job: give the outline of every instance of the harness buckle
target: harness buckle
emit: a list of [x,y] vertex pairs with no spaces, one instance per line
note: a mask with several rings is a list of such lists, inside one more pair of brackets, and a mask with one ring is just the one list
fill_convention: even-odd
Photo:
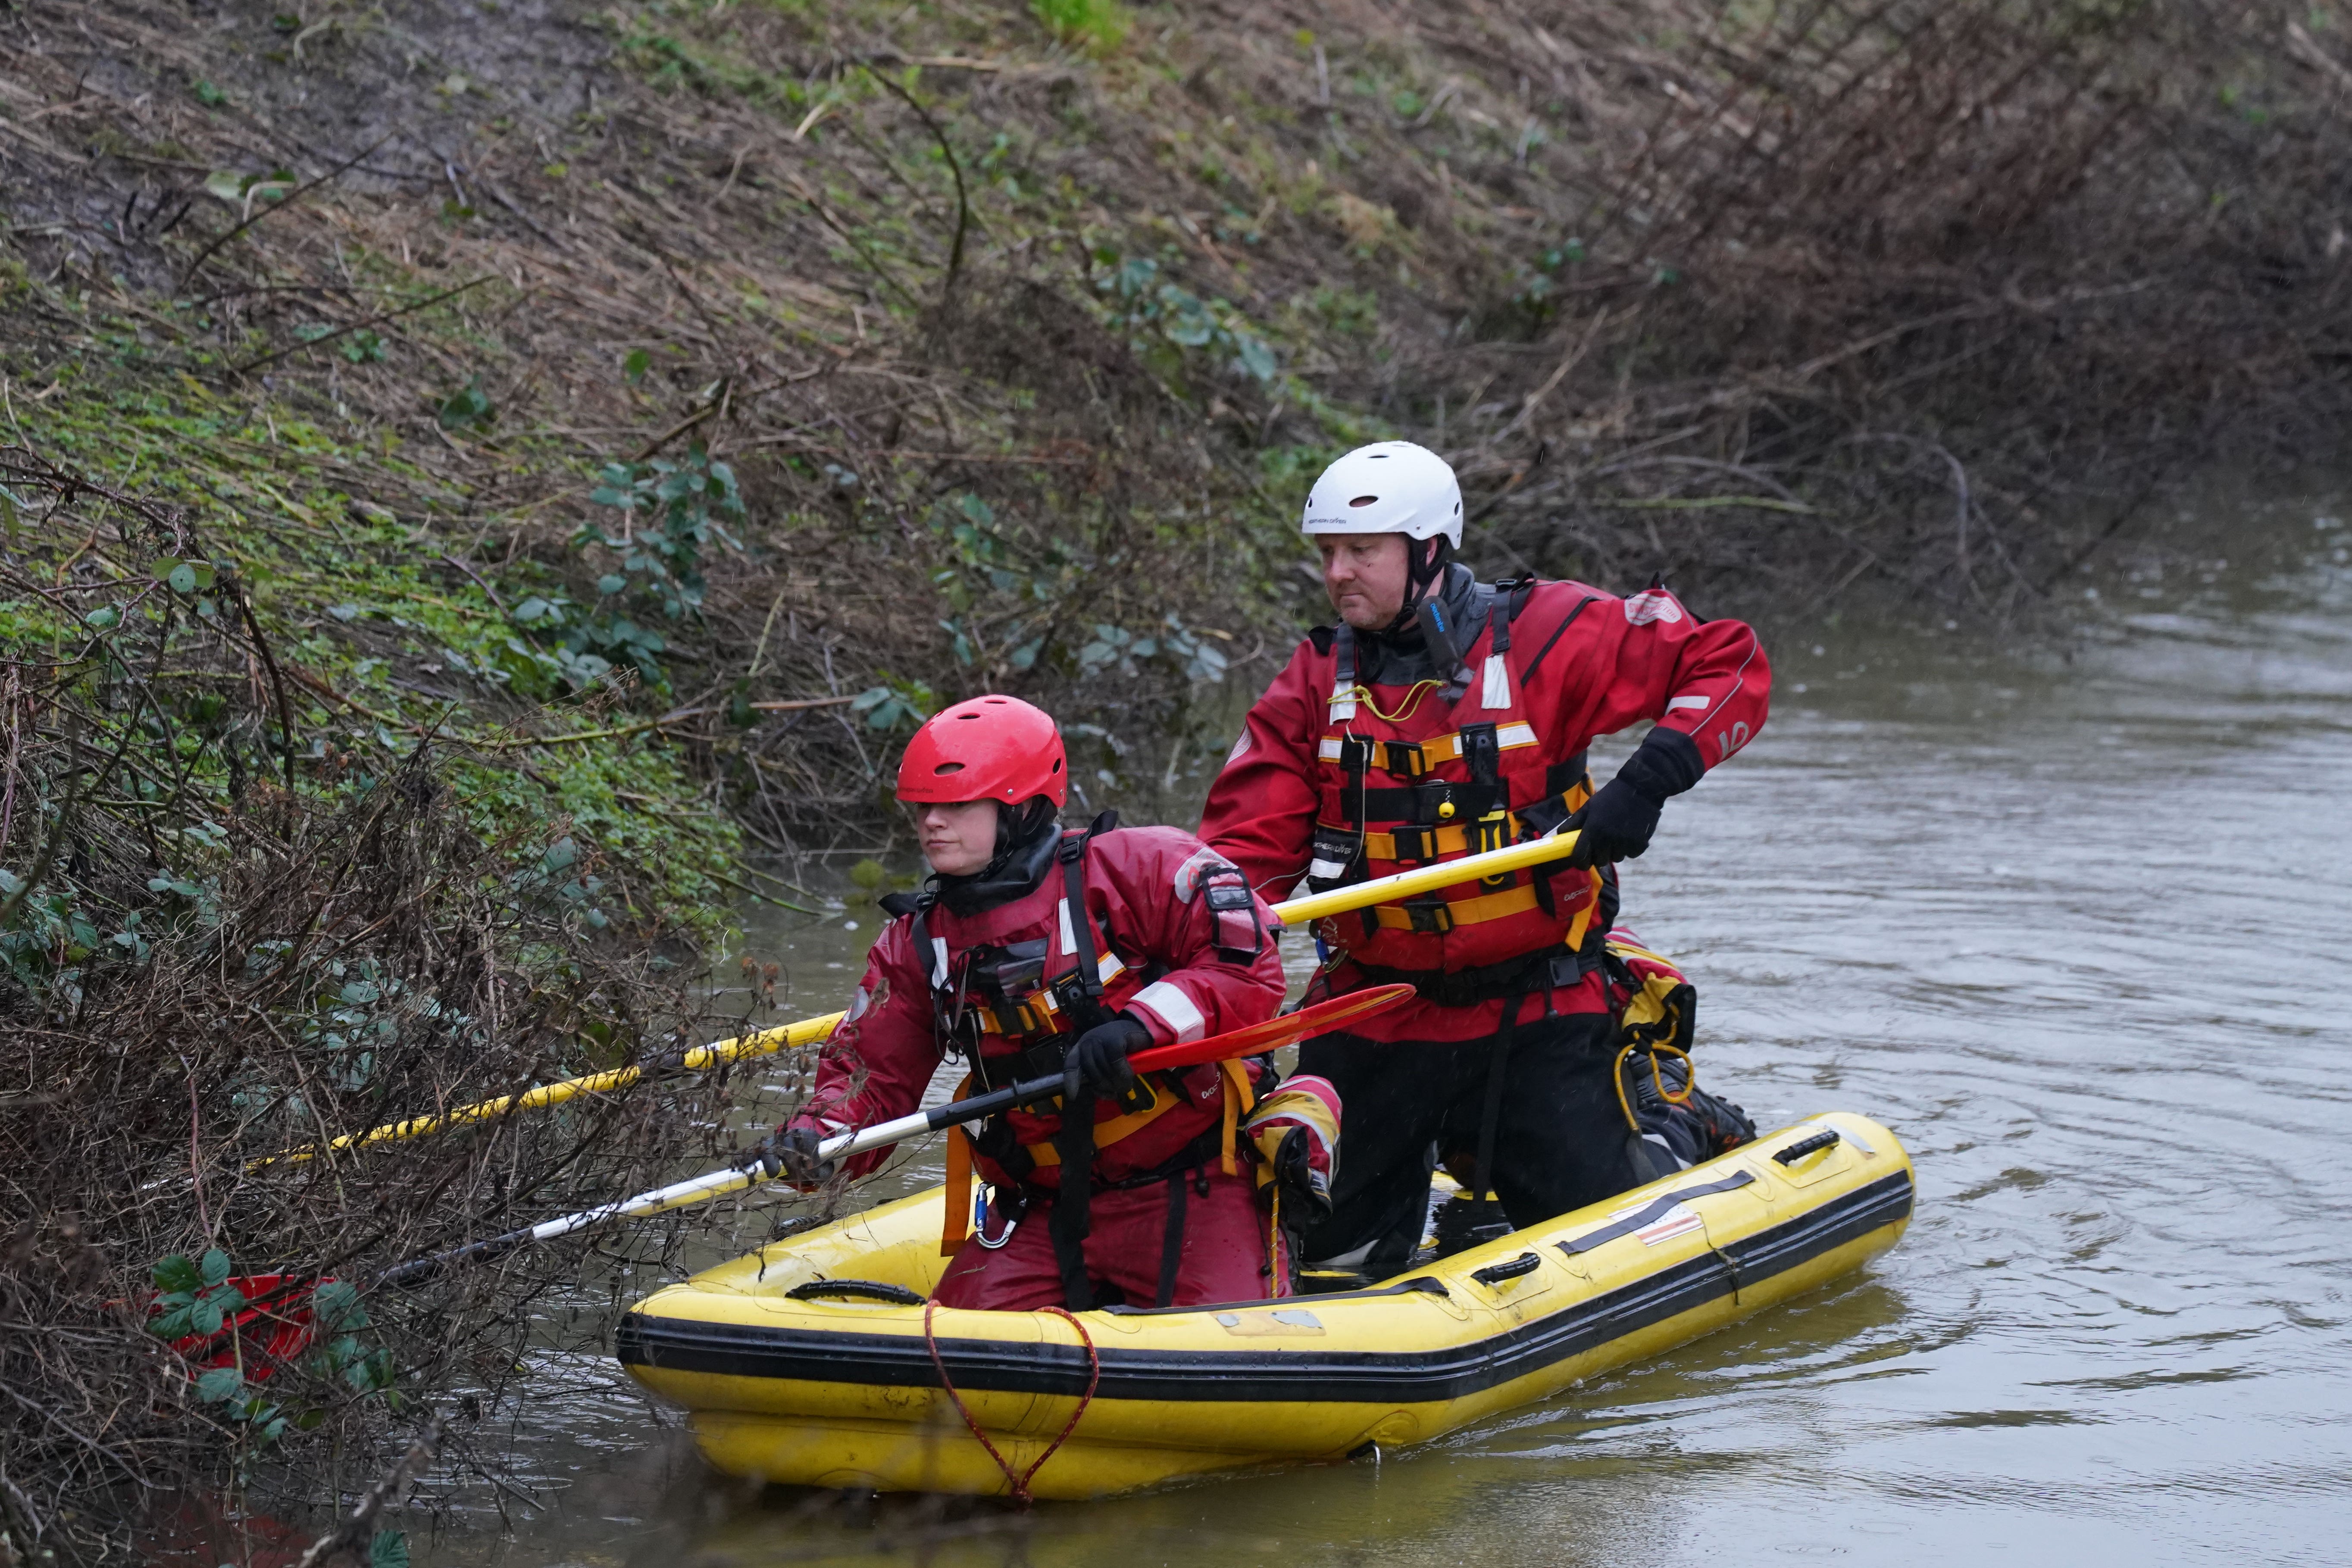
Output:
[[1342,737],[1339,747],[1339,765],[1344,772],[1358,775],[1363,774],[1370,765],[1371,742],[1349,735]]
[[1382,742],[1385,772],[1416,779],[1426,773],[1429,766],[1426,754],[1419,742],[1391,740]]
[[1422,862],[1434,858],[1436,854],[1435,829],[1406,825],[1397,825],[1391,833],[1396,860]]
[[1401,905],[1412,921],[1411,929],[1416,933],[1447,934],[1454,928],[1454,921],[1449,903],[1441,897],[1430,896],[1406,900]]

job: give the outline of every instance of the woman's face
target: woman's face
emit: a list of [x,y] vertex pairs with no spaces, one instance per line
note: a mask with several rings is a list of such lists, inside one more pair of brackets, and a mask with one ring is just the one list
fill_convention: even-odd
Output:
[[982,870],[994,856],[999,811],[994,800],[982,800],[961,803],[924,803],[909,805],[924,857],[934,872],[945,876],[967,876]]

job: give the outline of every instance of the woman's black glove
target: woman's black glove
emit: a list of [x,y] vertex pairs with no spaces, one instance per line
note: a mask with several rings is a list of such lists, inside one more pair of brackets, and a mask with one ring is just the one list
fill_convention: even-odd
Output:
[[1296,1126],[1285,1135],[1273,1159],[1274,1177],[1282,1200],[1285,1218],[1294,1228],[1304,1229],[1328,1221],[1333,1207],[1329,1178],[1311,1163],[1314,1148],[1308,1131]]
[[1563,823],[1561,831],[1577,830],[1581,835],[1569,863],[1580,868],[1640,857],[1652,842],[1665,800],[1693,786],[1705,771],[1696,743],[1681,731],[1655,727],[1622,767],[1619,773]]
[[1123,1013],[1083,1033],[1070,1047],[1066,1059],[1066,1071],[1076,1084],[1082,1085],[1099,1098],[1118,1098],[1133,1087],[1136,1076],[1126,1059],[1132,1051],[1150,1046],[1153,1038],[1146,1025]]
[[819,1158],[819,1151],[824,1137],[815,1129],[804,1126],[780,1128],[769,1143],[762,1163],[770,1176],[779,1175],[804,1188],[820,1185],[833,1177],[837,1166],[834,1161]]

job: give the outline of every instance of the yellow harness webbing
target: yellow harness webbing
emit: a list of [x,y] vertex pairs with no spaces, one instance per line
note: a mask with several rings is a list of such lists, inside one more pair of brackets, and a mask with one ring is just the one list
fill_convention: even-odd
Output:
[[[1166,1085],[1155,1090],[1155,1102],[1150,1109],[1097,1122],[1095,1129],[1095,1141],[1097,1152],[1130,1135],[1184,1102],[1184,1097]],[[1022,1144],[1038,1167],[1060,1163],[1060,1155],[1050,1142]]]
[[[945,1205],[940,1251],[941,1257],[952,1257],[959,1251],[969,1233],[973,1168],[972,1148],[965,1127],[959,1123],[949,1130],[946,1155]],[[956,1088],[950,1101],[959,1101],[967,1098],[971,1077],[967,1073]]]

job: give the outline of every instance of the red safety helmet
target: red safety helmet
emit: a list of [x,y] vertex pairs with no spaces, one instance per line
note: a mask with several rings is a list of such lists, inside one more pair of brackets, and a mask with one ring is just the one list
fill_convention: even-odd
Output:
[[1058,811],[1067,801],[1067,771],[1065,749],[1055,722],[1046,713],[1024,700],[1002,695],[986,695],[952,705],[927,720],[908,743],[897,776],[897,798],[908,803],[961,803],[989,799],[1017,805],[1039,795],[1047,797]]

